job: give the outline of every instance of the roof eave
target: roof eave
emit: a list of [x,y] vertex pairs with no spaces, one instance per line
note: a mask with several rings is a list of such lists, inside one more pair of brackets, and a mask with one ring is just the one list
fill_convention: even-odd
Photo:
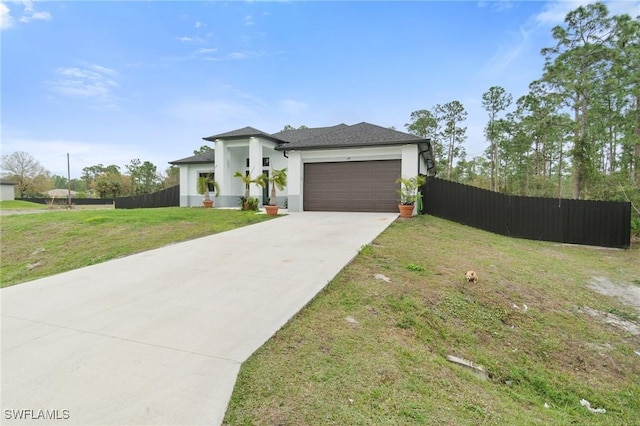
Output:
[[420,139],[422,140],[398,141],[385,142],[366,144],[349,144],[321,145],[298,146],[289,147],[290,144],[282,144],[274,149],[282,151],[307,150],[310,150],[352,148],[366,148],[388,146],[419,144],[428,142],[430,140]]
[[268,140],[272,141],[278,144],[287,143],[284,141],[276,138],[265,134],[252,134],[248,135],[235,136],[223,137],[218,137],[214,136],[206,137],[201,138],[206,141],[213,142],[219,139],[222,140],[236,140],[247,139],[253,137],[257,137]]

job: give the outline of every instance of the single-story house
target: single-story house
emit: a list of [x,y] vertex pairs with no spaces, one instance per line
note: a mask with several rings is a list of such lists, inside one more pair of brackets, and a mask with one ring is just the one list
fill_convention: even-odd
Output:
[[[277,204],[286,207],[292,212],[307,211],[397,211],[399,184],[395,181],[401,177],[409,178],[420,174],[427,175],[434,171],[434,158],[430,140],[387,128],[363,122],[355,125],[340,124],[332,127],[294,129],[269,134],[252,127],[247,127],[203,138],[214,145],[214,151],[169,162],[180,167],[180,206],[202,206],[202,196],[197,193],[198,177],[213,175],[220,187],[220,194],[215,199],[216,207],[235,207],[239,205],[239,197],[244,194],[244,187],[240,179],[232,177],[238,171],[255,177],[262,173],[268,174],[274,169],[287,168],[288,181],[285,190],[277,192]],[[259,198],[261,204],[267,204],[271,189],[250,185],[250,196]]]
[[69,198],[69,195],[72,199],[77,197],[77,192],[72,190],[70,191],[67,189],[61,189],[57,188],[59,189],[53,189],[46,191],[46,195],[49,197],[56,198]]
[[0,201],[9,200],[15,200],[15,192],[14,188],[17,183],[3,179],[0,179]]

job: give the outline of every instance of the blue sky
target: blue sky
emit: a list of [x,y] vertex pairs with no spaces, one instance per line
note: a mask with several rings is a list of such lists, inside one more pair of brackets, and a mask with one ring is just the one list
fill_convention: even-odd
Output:
[[[541,76],[543,61],[539,49],[553,45],[549,30],[562,22],[567,12],[587,1],[481,1],[345,2],[187,1],[63,2],[0,1],[1,42],[1,120],[2,154],[26,150],[52,173],[66,176],[66,154],[70,153],[72,178],[81,176],[81,168],[101,163],[124,165],[134,158],[153,162],[163,172],[170,161],[189,156],[204,143],[200,138],[250,125],[271,134],[280,130],[287,124],[313,127],[367,122],[404,131],[413,111],[459,99],[468,111],[466,148],[469,157],[480,155],[487,146],[482,130],[488,118],[481,105],[481,95],[493,85],[503,86],[516,99],[527,92],[528,84]],[[607,3],[612,13],[640,14],[640,0]]]

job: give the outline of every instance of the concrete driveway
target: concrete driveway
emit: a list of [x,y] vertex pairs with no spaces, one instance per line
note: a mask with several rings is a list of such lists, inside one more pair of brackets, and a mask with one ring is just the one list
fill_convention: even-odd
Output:
[[0,293],[2,313],[1,378],[2,424],[111,425],[215,425],[221,423],[241,364],[319,292],[356,254],[361,246],[370,242],[393,222],[397,214],[357,213],[318,213],[304,212],[227,232],[146,252],[3,289]]

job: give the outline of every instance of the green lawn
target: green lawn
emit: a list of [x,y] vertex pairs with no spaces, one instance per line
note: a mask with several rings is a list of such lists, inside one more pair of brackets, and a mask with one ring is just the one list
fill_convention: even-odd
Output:
[[[510,239],[428,216],[395,222],[351,263],[320,294],[243,365],[224,422],[233,425],[413,425],[570,425],[640,425],[640,337],[587,314],[596,311],[638,324],[638,311],[614,297],[604,296],[588,288],[596,280],[640,287],[640,250],[623,251]],[[491,378],[484,382],[446,359],[451,354],[485,366]],[[479,273],[479,283],[462,287],[464,274],[469,268]],[[604,414],[590,412],[579,403],[584,398],[595,408],[607,409]],[[391,278],[390,284],[374,278],[375,273]]]
[[2,216],[0,220],[2,262],[0,266],[0,279],[2,287],[66,271],[174,243],[221,232],[269,219],[269,216],[235,210],[191,208],[170,208],[121,210],[54,210],[36,214],[26,214]]
[[4,200],[0,202],[0,210],[43,210],[47,209],[47,205],[43,204],[36,203],[18,200]]

